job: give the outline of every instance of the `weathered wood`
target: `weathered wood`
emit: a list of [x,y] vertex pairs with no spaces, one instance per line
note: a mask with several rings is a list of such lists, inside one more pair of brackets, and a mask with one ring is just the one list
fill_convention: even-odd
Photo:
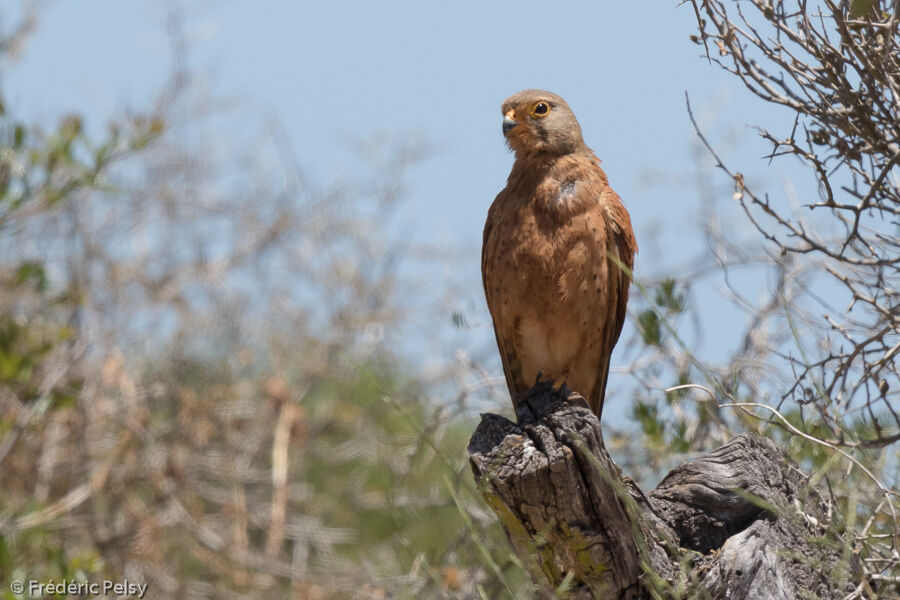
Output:
[[808,494],[802,475],[787,464],[783,453],[770,442],[747,434],[674,470],[647,496],[617,468],[605,449],[599,423],[580,396],[542,382],[517,400],[517,424],[494,414],[485,414],[469,443],[471,465],[480,489],[507,533],[514,551],[526,564],[545,595],[557,594],[574,598],[650,598],[651,590],[659,597],[759,599],[776,598],[842,598],[834,573],[839,558],[836,544],[813,544],[810,540],[823,536],[823,503],[813,494]]

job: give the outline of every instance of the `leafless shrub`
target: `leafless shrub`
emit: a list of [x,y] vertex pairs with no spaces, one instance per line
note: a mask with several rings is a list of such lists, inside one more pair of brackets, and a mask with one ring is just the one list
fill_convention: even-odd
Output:
[[[23,336],[13,354],[35,356],[36,366],[20,369],[22,382],[0,378],[0,488],[0,534],[17,553],[0,561],[38,579],[88,576],[148,582],[156,598],[372,598],[402,593],[472,597],[477,587],[505,586],[509,557],[489,562],[486,542],[499,530],[481,510],[465,467],[457,411],[425,400],[431,381],[404,372],[397,349],[410,313],[430,308],[413,304],[415,284],[398,273],[408,245],[388,227],[402,191],[404,172],[426,152],[420,139],[366,144],[366,157],[383,166],[374,180],[321,186],[307,179],[277,121],[206,92],[202,78],[189,68],[176,14],[170,22],[175,58],[171,80],[147,113],[110,124],[107,142],[96,146],[74,116],[57,131],[30,130],[35,148],[52,147],[61,131],[65,140],[63,167],[23,163],[22,202],[0,203],[0,281],[0,314]],[[471,381],[460,361],[440,374],[445,381]]]
[[[898,5],[885,2],[844,2],[691,0],[699,30],[692,39],[703,48],[706,58],[734,76],[759,99],[790,111],[793,125],[778,133],[761,126],[758,134],[771,145],[768,160],[799,160],[818,191],[818,198],[800,199],[802,211],[791,205],[792,198],[759,191],[764,185],[751,183],[704,134],[688,102],[688,111],[704,146],[733,184],[732,197],[764,240],[773,275],[770,301],[747,306],[752,315],[741,357],[752,357],[756,368],[748,372],[736,361],[728,379],[715,379],[714,395],[724,403],[786,432],[785,439],[815,441],[802,455],[824,475],[827,456],[842,457],[854,483],[831,481],[830,492],[838,511],[861,509],[867,520],[847,547],[866,556],[856,596],[881,597],[890,590],[897,562],[896,464],[878,451],[900,440],[900,416],[895,405],[900,389],[897,354],[900,349],[900,240],[898,234],[900,198],[900,61],[898,53]],[[713,248],[720,257],[743,255],[724,235],[713,236]],[[766,322],[779,334],[753,337],[755,329]],[[844,512],[842,518],[851,529],[855,520]],[[723,258],[726,278],[730,264]]]
[[[712,2],[693,3],[699,19],[699,42],[706,46],[709,58],[740,79],[747,88],[766,102],[782,105],[796,113],[792,130],[776,134],[761,128],[760,134],[772,144],[771,158],[793,156],[805,163],[816,180],[820,198],[803,203],[811,217],[794,214],[784,202],[752,191],[739,171],[729,168],[710,146],[719,166],[734,179],[735,199],[778,255],[813,264],[843,288],[847,306],[835,307],[820,301],[825,310],[816,338],[819,345],[804,358],[797,353],[785,357],[796,378],[781,399],[812,407],[832,430],[835,444],[883,446],[899,439],[900,420],[891,402],[900,387],[895,357],[900,345],[900,307],[896,290],[900,281],[900,239],[896,234],[900,189],[895,168],[900,157],[897,111],[900,106],[900,65],[897,58],[897,14],[882,12],[878,4],[863,15],[853,17],[844,3],[799,3],[753,1],[740,3]],[[848,436],[844,419],[853,414],[866,414],[873,436]],[[806,331],[798,333],[805,342]]]

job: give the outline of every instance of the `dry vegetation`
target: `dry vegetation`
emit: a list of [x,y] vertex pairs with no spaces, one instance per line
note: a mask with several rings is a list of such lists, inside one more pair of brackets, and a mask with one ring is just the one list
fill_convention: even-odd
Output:
[[[391,350],[401,338],[400,318],[409,315],[412,284],[399,270],[404,247],[389,227],[406,168],[423,153],[416,141],[374,147],[368,157],[390,167],[378,179],[320,188],[306,180],[277,124],[205,93],[203,80],[190,70],[175,17],[170,25],[175,57],[170,82],[145,114],[116,119],[99,135],[74,115],[50,131],[20,121],[5,111],[0,122],[0,312],[0,596],[13,598],[9,580],[129,580],[149,583],[151,598],[331,598],[519,596],[529,585],[509,556],[499,529],[482,510],[465,467],[466,426],[458,406],[428,401],[428,389],[459,377],[456,366],[429,379],[411,372]],[[239,139],[221,140],[223,123],[240,123]],[[28,26],[8,32],[6,49],[20,44]]]
[[[409,250],[389,225],[401,194],[404,172],[424,151],[415,141],[370,145],[367,156],[381,166],[378,179],[324,187],[307,180],[275,119],[262,119],[209,93],[189,62],[176,13],[169,24],[174,57],[171,80],[141,115],[114,118],[104,132],[72,115],[51,129],[21,122],[11,110],[0,115],[0,579],[5,598],[9,579],[128,579],[150,583],[151,598],[279,598],[528,597],[532,587],[474,488],[463,449],[474,424],[466,403],[501,379],[467,358],[429,375],[412,370],[396,352],[411,313],[442,313],[401,266]],[[633,417],[644,435],[612,434],[606,441],[635,478],[644,478],[674,454],[708,447],[748,428],[779,440],[831,503],[832,523],[846,542],[841,576],[857,582],[853,598],[896,598],[898,562],[896,502],[900,326],[898,302],[898,128],[897,13],[882,1],[855,17],[860,4],[696,1],[698,47],[760,97],[797,113],[792,131],[761,134],[773,144],[772,159],[803,161],[822,193],[796,214],[785,200],[758,193],[711,143],[707,146],[729,179],[717,200],[738,202],[761,235],[762,255],[773,275],[767,301],[746,303],[746,330],[739,351],[716,367],[698,360],[678,335],[692,309],[689,291],[699,277],[719,277],[747,254],[720,231],[709,229],[711,256],[680,280],[643,274],[631,309],[637,326]],[[4,62],[20,50],[32,22],[27,20],[0,39]],[[222,140],[223,124],[238,122],[241,129]],[[703,390],[662,390],[680,384],[702,384]],[[819,291],[844,290],[821,303]],[[451,260],[435,251],[428,260]]]

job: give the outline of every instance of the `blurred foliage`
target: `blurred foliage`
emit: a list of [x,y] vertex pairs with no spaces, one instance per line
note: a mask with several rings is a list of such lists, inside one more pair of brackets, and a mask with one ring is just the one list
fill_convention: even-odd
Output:
[[[0,94],[0,577],[0,598],[19,598],[7,587],[11,579],[149,582],[151,598],[518,598],[531,596],[531,584],[473,485],[464,448],[474,423],[466,414],[428,399],[427,382],[404,369],[377,334],[401,307],[392,303],[394,250],[381,248],[378,229],[339,208],[345,190],[273,192],[270,202],[240,197],[248,213],[216,204],[208,214],[198,210],[219,180],[205,147],[202,161],[166,136],[178,118],[199,122],[183,93],[185,77],[175,77],[151,115],[113,119],[99,139],[78,115],[69,115],[50,131],[17,120]],[[255,286],[266,287],[265,270],[280,284],[285,268],[292,274],[300,308],[245,318],[232,310],[246,303],[240,291],[251,272]],[[133,251],[132,239],[146,234],[160,237],[168,254],[144,257]],[[235,251],[222,246],[224,218],[263,234],[251,245],[244,229],[234,229]],[[198,231],[215,233],[206,247],[195,239]],[[258,293],[285,303],[274,286]],[[240,274],[230,289],[222,280],[230,270]],[[154,342],[143,347],[133,341],[143,334]],[[159,321],[175,329],[161,336]],[[367,209],[383,222],[387,212]],[[255,225],[246,214],[270,220]]]
[[[70,421],[85,382],[71,358],[80,351],[71,322],[81,299],[70,287],[52,286],[43,260],[25,260],[0,266],[0,430],[0,461],[2,465],[4,494],[0,495],[0,520],[4,533],[0,540],[0,576],[5,580],[38,576],[43,580],[94,579],[103,574],[101,552],[92,546],[89,538],[68,539],[65,523],[42,523],[31,528],[25,515],[37,515],[52,509],[47,492],[35,497],[36,471],[40,469],[40,456],[25,457],[31,448],[30,439],[53,422]],[[162,123],[136,120],[124,125],[127,136],[116,131],[95,148],[84,135],[79,117],[66,117],[55,130],[47,133],[18,121],[9,114],[0,93],[0,236],[21,226],[23,221],[72,199],[80,190],[100,187],[104,171],[117,160],[148,145],[161,132]],[[17,597],[4,584],[3,598]]]
[[687,304],[687,294],[681,289],[684,285],[671,278],[666,278],[655,286],[653,292],[653,307],[642,310],[637,315],[637,325],[644,343],[649,346],[660,346],[663,342],[663,331],[662,327],[664,319],[672,318],[685,311]]

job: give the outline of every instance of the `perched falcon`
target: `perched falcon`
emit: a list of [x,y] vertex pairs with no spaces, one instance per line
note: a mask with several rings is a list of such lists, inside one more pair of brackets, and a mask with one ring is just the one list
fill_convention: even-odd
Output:
[[556,94],[535,89],[519,92],[502,103],[503,133],[516,158],[504,190],[499,193],[489,210],[483,236],[482,261],[483,282],[507,381],[513,401],[537,381],[551,379],[581,394],[599,418],[602,411],[611,353],[625,321],[630,276],[620,265],[631,271],[637,246],[627,210],[611,187],[597,157],[584,142],[579,122],[565,101]]

